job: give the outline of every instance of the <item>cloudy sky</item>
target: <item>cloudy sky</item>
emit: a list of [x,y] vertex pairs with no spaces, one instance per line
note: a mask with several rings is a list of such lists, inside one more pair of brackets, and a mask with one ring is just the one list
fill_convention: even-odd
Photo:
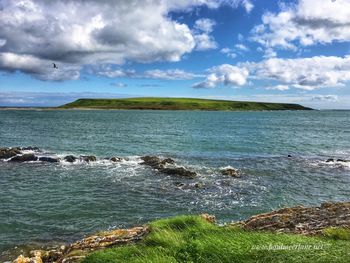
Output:
[[[147,96],[213,98],[222,99],[298,103],[316,108],[350,109],[350,0],[297,0],[293,1],[239,0],[47,0],[0,0],[0,106],[55,106],[82,97],[124,97]],[[53,68],[53,62],[59,69]]]

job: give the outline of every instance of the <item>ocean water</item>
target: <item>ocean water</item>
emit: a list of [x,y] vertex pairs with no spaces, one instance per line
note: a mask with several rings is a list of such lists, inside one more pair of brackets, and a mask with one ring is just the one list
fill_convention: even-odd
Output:
[[[257,213],[292,205],[315,205],[325,201],[350,200],[350,162],[324,162],[329,158],[338,158],[350,160],[350,111],[296,111],[274,112],[205,112],[171,111],[90,111],[0,110],[0,146],[36,146],[43,150],[43,154],[52,156],[77,155],[96,155],[100,160],[93,163],[16,163],[0,162],[0,250],[6,257],[6,251],[18,245],[69,242],[98,231],[141,224],[154,219],[182,214],[197,214],[206,212],[215,215],[222,223],[246,218]],[[139,163],[142,155],[153,155],[173,158],[179,164],[196,171],[199,176],[195,179],[185,179],[163,175]],[[240,178],[231,178],[220,175],[220,168],[231,166],[239,169],[245,174]],[[102,158],[112,156],[128,157],[126,161],[119,163],[112,163]],[[179,182],[183,183],[182,188],[175,185]],[[202,187],[193,187],[198,181]]]

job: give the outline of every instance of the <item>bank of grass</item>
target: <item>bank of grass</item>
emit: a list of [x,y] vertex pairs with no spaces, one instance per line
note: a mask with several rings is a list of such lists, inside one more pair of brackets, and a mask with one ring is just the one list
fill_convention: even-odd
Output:
[[[121,247],[110,248],[93,253],[84,259],[83,263],[98,263],[129,262],[138,263],[145,262],[154,263],[189,262],[217,263],[224,262],[230,263],[237,262],[303,262],[307,263],[312,262],[350,262],[350,241],[342,240],[336,240],[332,238],[320,237],[307,237],[299,235],[287,234],[280,234],[265,232],[245,231],[237,227],[221,227],[211,224],[199,217],[195,216],[179,216],[173,218],[156,221],[150,224],[151,228],[151,232],[140,242],[134,245],[129,245]],[[283,245],[284,249],[278,249]],[[268,249],[275,248],[275,250]]]
[[61,108],[69,109],[74,108],[107,109],[124,109],[155,110],[195,110],[226,111],[235,111],[252,110],[256,111],[263,110],[308,110],[310,109],[297,104],[270,103],[258,102],[230,101],[224,100],[195,99],[188,98],[127,98],[123,99],[79,99],[71,103],[66,104],[60,107]]

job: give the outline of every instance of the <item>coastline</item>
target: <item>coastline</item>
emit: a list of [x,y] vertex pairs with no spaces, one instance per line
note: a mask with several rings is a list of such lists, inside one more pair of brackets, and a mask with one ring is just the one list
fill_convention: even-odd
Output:
[[[254,235],[271,238],[271,244],[261,243],[256,243],[253,247],[260,247],[262,251],[265,246],[291,246],[294,244],[285,243],[285,238],[293,240],[299,240],[305,242],[319,242],[320,249],[314,250],[320,252],[321,258],[322,250],[333,244],[344,246],[344,249],[350,248],[350,202],[335,202],[333,203],[324,203],[316,207],[306,207],[300,206],[280,209],[267,213],[259,214],[242,221],[235,222],[224,225],[217,225],[215,216],[207,214],[202,214],[198,216],[179,216],[171,218],[158,220],[147,224],[126,229],[116,229],[97,233],[86,237],[71,244],[63,244],[54,248],[47,249],[43,248],[30,251],[20,255],[12,263],[27,262],[45,263],[48,262],[95,262],[99,258],[99,262],[103,262],[104,256],[109,255],[113,250],[118,251],[118,248],[125,249],[137,246],[148,248],[153,246],[148,244],[147,239],[155,235],[160,235],[164,229],[173,228],[173,224],[177,225],[174,235],[176,235],[176,231],[186,232],[186,228],[193,224],[198,225],[196,235],[201,235],[200,231],[206,231],[210,229],[218,231],[232,231],[232,235],[239,233],[242,240],[236,240],[237,243],[241,242],[243,246],[250,244],[245,244],[245,235]],[[339,240],[339,244],[336,244],[335,240]],[[131,257],[126,262],[132,259]]]

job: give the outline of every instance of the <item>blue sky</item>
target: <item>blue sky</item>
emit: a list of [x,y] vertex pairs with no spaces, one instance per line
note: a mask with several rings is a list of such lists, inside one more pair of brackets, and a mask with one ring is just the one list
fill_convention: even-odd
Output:
[[[350,28],[350,0],[306,0],[284,1],[242,0],[149,0],[114,1],[110,0],[62,1],[24,0],[20,1],[0,0],[0,102],[0,106],[56,106],[81,97],[126,97],[145,96],[210,98],[221,99],[296,103],[322,109],[350,109]],[[58,69],[53,68],[52,62],[58,64]]]

